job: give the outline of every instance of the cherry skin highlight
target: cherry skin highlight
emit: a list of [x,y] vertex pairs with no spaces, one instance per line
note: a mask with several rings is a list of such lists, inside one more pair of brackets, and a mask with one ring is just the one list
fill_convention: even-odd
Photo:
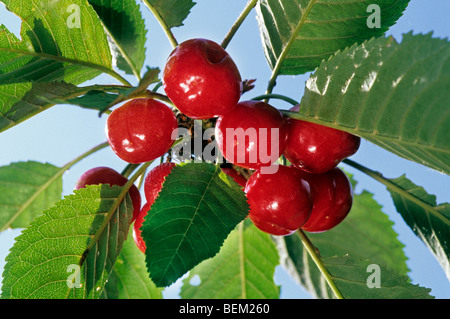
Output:
[[233,111],[225,115],[218,118],[215,129],[215,138],[220,151],[228,161],[238,166],[251,169],[258,169],[263,166],[270,166],[279,158],[284,151],[287,137],[287,132],[284,119],[280,111],[268,104],[261,101],[244,101],[237,104]]
[[[285,157],[295,166],[311,173],[323,173],[335,167],[344,159],[356,153],[360,145],[360,137],[351,134],[346,132],[306,121],[297,120],[290,118],[286,118],[288,133],[287,143],[284,152]],[[290,110],[293,111],[298,111],[298,105]]]
[[[117,185],[120,186],[124,186],[128,181],[128,179],[113,169],[108,167],[97,167],[90,169],[81,175],[77,181],[74,189],[86,188],[86,185],[91,185],[108,184],[111,186]],[[129,190],[129,194],[131,198],[133,205],[133,216],[132,221],[134,221],[139,213],[141,206],[141,196],[139,191],[137,187],[133,184]]]
[[163,84],[166,94],[179,110],[183,114],[194,119],[204,119],[216,117],[222,115],[231,111],[239,100],[243,90],[243,86],[239,70],[230,56],[220,45],[210,40],[198,38],[188,40],[178,45],[169,56],[163,72]]
[[352,190],[350,182],[347,176],[341,169],[336,167],[331,170],[321,174],[312,174],[304,173],[303,176],[310,184],[313,201],[313,207],[311,215],[305,224],[301,228],[306,231],[311,232],[323,232],[332,229],[343,221],[349,213],[351,209],[353,200]]
[[272,174],[263,174],[258,170],[250,177],[246,185],[245,190],[250,208],[249,217],[255,225],[261,230],[272,235],[283,236],[290,235],[301,227],[306,222],[310,215],[312,210],[313,204],[310,192],[309,184],[303,179],[300,171],[294,167],[290,166],[279,166],[277,172]]
[[133,237],[136,244],[139,249],[143,252],[145,252],[146,246],[144,241],[141,235],[141,227],[145,217],[158,196],[163,184],[165,179],[170,173],[172,169],[177,164],[171,163],[164,163],[155,167],[149,172],[145,178],[144,183],[144,193],[146,198],[146,202],[137,217],[133,227]]
[[165,154],[173,144],[172,133],[176,130],[178,125],[175,115],[169,107],[158,101],[151,99],[135,99],[128,102],[116,109],[109,115],[106,125],[106,133],[108,141],[115,154],[128,163],[141,163],[150,161]]

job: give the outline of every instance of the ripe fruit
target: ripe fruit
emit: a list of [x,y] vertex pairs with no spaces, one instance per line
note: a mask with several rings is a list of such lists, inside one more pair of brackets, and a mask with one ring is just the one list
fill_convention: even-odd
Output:
[[191,118],[198,119],[206,119],[222,115],[230,111],[240,99],[243,87],[239,70],[230,56],[221,46],[214,42],[206,39],[190,39],[178,45],[172,52],[168,58],[163,74],[163,79],[164,89],[167,95],[179,110],[182,113]]
[[140,229],[143,223],[145,217],[150,209],[151,205],[152,204],[146,203],[145,203],[137,217],[133,226],[133,238],[138,248],[139,248],[144,254],[146,249],[146,245],[142,237],[141,233],[142,233],[141,229]]
[[257,169],[263,166],[269,166],[275,162],[281,155],[285,148],[287,133],[284,119],[280,111],[268,104],[261,101],[245,101],[237,104],[233,111],[223,116],[219,117],[216,123],[215,134],[215,138],[218,146],[224,157],[233,164],[243,167],[253,169]]
[[[335,129],[309,122],[287,118],[288,135],[286,147],[284,153],[285,157],[295,166],[311,173],[323,173],[335,167],[344,159],[356,153],[360,145],[360,137]],[[298,110],[298,106],[290,110]]]
[[258,170],[250,177],[246,185],[245,190],[250,209],[249,217],[255,225],[261,230],[270,234],[283,236],[291,234],[300,228],[307,220],[310,216],[313,204],[308,183],[303,179],[300,171],[294,167],[290,166],[279,166],[277,172],[273,174],[263,174]]
[[123,160],[130,163],[141,163],[150,161],[165,154],[172,145],[172,132],[177,129],[178,124],[175,116],[170,108],[161,102],[151,99],[135,99],[126,103],[112,112],[107,119],[106,128],[106,133],[109,144],[115,153]]
[[222,170],[224,172],[229,176],[239,185],[244,189],[247,182],[247,179],[246,179],[234,169],[232,168],[227,167],[223,167]]
[[[108,167],[96,167],[89,170],[82,174],[75,185],[75,189],[85,188],[86,185],[95,185],[104,184],[123,186],[128,182],[128,179],[113,169]],[[137,187],[133,184],[129,190],[129,194],[132,200],[133,206],[134,208],[132,221],[134,221],[139,213],[141,206],[141,198],[140,193]]]
[[147,175],[144,181],[144,191],[147,202],[145,203],[137,217],[133,227],[133,237],[138,248],[143,252],[145,252],[146,247],[143,239],[141,235],[141,227],[145,217],[153,204],[162,188],[163,183],[167,175],[171,172],[172,168],[176,166],[174,163],[163,163],[153,168]]
[[322,174],[312,174],[304,173],[303,176],[310,184],[313,201],[313,207],[311,215],[305,224],[301,228],[306,231],[311,232],[321,232],[326,231],[334,227],[344,220],[350,211],[353,200],[351,184],[345,173],[337,167]]
[[144,181],[144,193],[147,201],[151,206],[159,194],[162,187],[162,185],[166,177],[176,165],[175,163],[170,162],[168,163],[163,163],[153,168],[147,175]]

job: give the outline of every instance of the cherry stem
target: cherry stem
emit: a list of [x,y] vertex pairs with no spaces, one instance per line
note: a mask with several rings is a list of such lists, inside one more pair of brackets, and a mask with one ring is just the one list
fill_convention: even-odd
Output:
[[126,165],[126,166],[121,173],[124,177],[128,178],[131,174],[140,164],[134,164],[130,163]]
[[79,162],[83,159],[92,154],[108,146],[109,144],[108,142],[104,142],[90,149],[84,153],[74,159],[63,166],[61,169],[65,171],[66,170],[70,168],[74,165]]
[[297,101],[289,97],[279,94],[264,94],[253,98],[252,100],[264,100],[268,101],[271,98],[279,99],[287,102],[295,106],[299,104]]
[[138,92],[129,96],[128,99],[143,98],[147,98],[159,100],[166,103],[171,105],[174,106],[173,102],[169,99],[166,95],[149,90],[145,90],[145,91]]
[[338,299],[345,299],[336,285],[331,275],[326,268],[319,255],[316,247],[312,243],[303,231],[299,228],[298,233],[306,250],[315,263],[319,270],[322,274],[333,292]]
[[171,31],[171,29],[164,20],[154,6],[150,4],[148,0],[141,0],[144,4],[149,10],[153,15],[159,23],[166,35],[173,48],[177,47],[178,43],[173,34]]
[[226,49],[226,48],[233,37],[243,22],[252,10],[256,5],[257,4],[257,0],[249,0],[246,6],[229,31],[225,37],[221,44],[222,48]]

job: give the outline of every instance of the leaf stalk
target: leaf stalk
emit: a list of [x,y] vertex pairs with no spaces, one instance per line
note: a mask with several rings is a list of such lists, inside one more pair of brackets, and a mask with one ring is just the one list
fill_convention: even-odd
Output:
[[266,92],[266,94],[271,94],[276,84],[276,80],[279,74],[281,67],[282,63],[284,60],[295,40],[297,35],[300,31],[304,25],[309,14],[315,4],[316,4],[317,0],[312,0],[308,5],[302,14],[302,17],[298,24],[293,32],[291,37],[284,47],[280,55],[277,60],[272,72],[268,85]]
[[355,168],[369,176],[386,186],[387,189],[398,194],[403,198],[408,200],[422,208],[426,211],[433,215],[440,220],[442,220],[445,224],[449,224],[449,220],[447,219],[441,214],[432,206],[418,198],[389,180],[380,173],[372,170],[356,162],[346,158],[343,162],[344,163],[354,168]]

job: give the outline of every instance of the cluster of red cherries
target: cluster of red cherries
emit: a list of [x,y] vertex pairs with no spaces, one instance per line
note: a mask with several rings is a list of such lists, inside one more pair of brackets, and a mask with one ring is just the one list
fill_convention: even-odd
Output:
[[[321,232],[333,228],[346,217],[352,207],[352,189],[346,174],[337,166],[342,160],[356,153],[360,144],[360,138],[346,132],[304,121],[284,117],[280,111],[267,103],[253,100],[239,101],[243,92],[243,83],[238,68],[228,53],[218,43],[205,39],[191,39],[180,44],[169,56],[163,74],[163,87],[167,96],[181,113],[192,119],[217,119],[215,129],[215,141],[224,158],[231,163],[252,172],[248,180],[232,168],[223,168],[224,172],[230,176],[244,189],[250,208],[249,217],[259,229],[273,235],[286,236],[300,229],[310,232]],[[159,101],[147,98],[138,98],[130,101],[112,111],[107,120],[106,133],[111,149],[124,161],[136,164],[151,161],[166,154],[173,144],[178,125],[176,116],[170,107]],[[158,165],[147,174],[144,183],[145,202],[141,209],[141,197],[135,184],[128,190],[133,203],[134,239],[140,250],[145,251],[140,229],[143,221],[162,187],[163,182],[176,164],[169,162]],[[84,187],[88,184],[106,184],[123,186],[128,180],[118,172],[106,167],[98,167],[88,171],[79,178],[76,188]],[[283,155],[292,165],[280,165],[276,162],[268,161],[261,149],[276,151],[276,159]],[[238,136],[227,137],[228,132],[237,132],[251,129],[264,133],[264,140],[257,134],[243,139]],[[263,169],[275,166],[275,170],[266,173]],[[290,110],[299,110],[297,106]]]

